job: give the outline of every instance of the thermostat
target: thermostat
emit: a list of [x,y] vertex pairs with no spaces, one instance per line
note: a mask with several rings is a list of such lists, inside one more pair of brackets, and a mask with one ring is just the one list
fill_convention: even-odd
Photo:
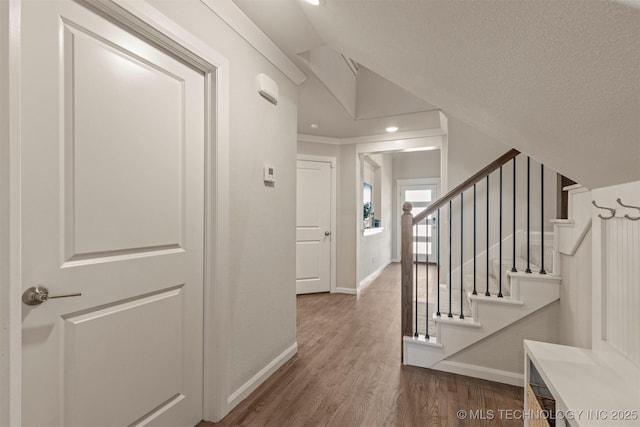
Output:
[[274,172],[274,167],[270,165],[265,165],[263,171],[263,176],[264,182],[275,183]]

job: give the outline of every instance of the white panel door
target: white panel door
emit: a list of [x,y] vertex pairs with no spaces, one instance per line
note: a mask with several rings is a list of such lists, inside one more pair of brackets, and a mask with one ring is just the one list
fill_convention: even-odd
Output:
[[36,285],[46,286],[52,296],[78,292],[81,296],[49,300],[39,305],[23,305],[23,426],[110,426],[143,425],[192,426],[202,420],[203,312],[204,158],[205,77],[165,52],[74,2],[64,1],[25,1],[22,10],[22,163],[23,289]]
[[330,291],[331,249],[331,164],[326,162],[307,161],[297,160],[297,185],[296,272],[296,282],[298,294]]
[[[427,216],[427,222],[423,221],[414,228],[414,254],[417,253],[419,262],[437,262],[437,214]],[[404,185],[400,187],[400,207],[405,202],[410,202],[413,207],[411,212],[414,217],[425,209],[439,197],[437,184],[417,184],[413,185]]]

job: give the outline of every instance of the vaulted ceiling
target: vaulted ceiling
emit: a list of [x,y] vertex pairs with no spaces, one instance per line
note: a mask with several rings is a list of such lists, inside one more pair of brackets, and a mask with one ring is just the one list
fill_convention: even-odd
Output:
[[320,7],[297,0],[235,0],[242,10],[296,62],[295,55],[320,46],[331,47],[416,96],[510,146],[520,149],[568,176],[592,188],[640,179],[640,3],[633,1],[527,0],[515,1],[504,0],[467,2],[446,0],[322,0]]

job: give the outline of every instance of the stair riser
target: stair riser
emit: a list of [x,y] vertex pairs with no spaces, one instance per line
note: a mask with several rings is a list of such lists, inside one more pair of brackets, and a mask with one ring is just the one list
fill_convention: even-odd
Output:
[[405,363],[414,366],[430,368],[440,361],[452,356],[461,350],[508,326],[517,321],[524,318],[559,299],[559,291],[560,281],[556,276],[543,277],[537,275],[530,277],[512,276],[514,287],[518,288],[523,305],[515,305],[511,304],[478,300],[472,301],[478,316],[473,319],[480,323],[481,327],[473,327],[460,322],[459,324],[437,323],[439,342],[443,348],[432,347],[421,345],[411,342],[405,342]]
[[[526,259],[526,233],[522,230],[516,231],[516,257]],[[477,252],[476,261],[476,274],[481,277],[485,277],[487,272],[486,263],[486,250],[482,250]],[[512,236],[511,234],[503,238],[503,258],[512,258],[513,253],[512,244]],[[460,280],[461,268],[458,266],[452,270],[451,277],[451,282],[454,287],[460,288]],[[545,251],[553,247],[554,241],[554,237],[553,233],[545,233],[544,238]],[[500,250],[497,243],[489,248],[489,260],[499,259]],[[469,274],[474,272],[473,258],[464,262],[462,270],[463,274]],[[530,241],[531,245],[539,245],[541,240],[541,234],[533,231],[530,235]],[[441,271],[441,277],[442,283],[447,283],[448,271]],[[552,274],[553,268],[558,264],[554,258],[553,267],[546,265],[546,272]],[[503,270],[510,270],[513,265],[503,265]],[[494,274],[490,269],[489,273]],[[503,286],[508,285],[503,282]],[[479,291],[485,289],[477,289]]]

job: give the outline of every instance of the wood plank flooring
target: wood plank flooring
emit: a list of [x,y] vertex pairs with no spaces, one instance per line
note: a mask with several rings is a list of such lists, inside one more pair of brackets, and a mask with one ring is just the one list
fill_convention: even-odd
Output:
[[[523,409],[523,392],[520,388],[432,370],[402,366],[400,359],[400,264],[392,264],[358,296],[335,294],[311,294],[297,297],[298,319],[297,333],[298,354],[286,364],[219,423],[202,423],[201,426],[472,426],[523,426],[522,420],[515,420],[513,414],[499,411],[514,411]],[[460,420],[456,415],[458,410],[471,411],[482,410],[485,418],[491,418],[489,410],[493,411],[493,419]]]

